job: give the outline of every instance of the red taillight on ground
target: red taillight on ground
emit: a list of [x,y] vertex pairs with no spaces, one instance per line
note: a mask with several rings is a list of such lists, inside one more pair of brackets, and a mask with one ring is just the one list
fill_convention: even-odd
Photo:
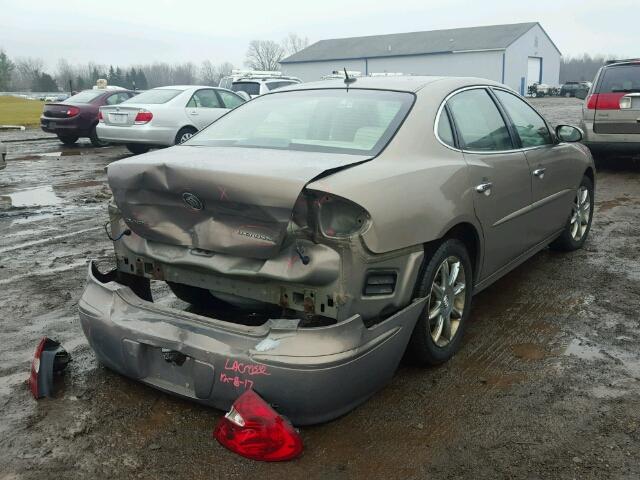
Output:
[[66,112],[67,117],[72,117],[78,115],[80,112],[79,108],[74,107],[70,107]]
[[298,433],[290,423],[278,414],[257,394],[252,390],[247,390],[234,403],[230,410],[219,422],[214,431],[215,438],[226,448],[246,458],[263,461],[282,461],[294,459],[302,453],[303,443]]
[[103,116],[102,111],[99,111],[98,116],[98,121],[100,122],[104,122],[104,120]]
[[34,398],[38,399],[47,396],[53,396],[53,383],[54,375],[62,373],[71,359],[60,343],[44,336],[40,341],[35,351],[31,366],[29,381],[29,386]]
[[38,377],[40,369],[40,363],[42,352],[47,342],[47,337],[43,337],[39,343],[37,347],[31,364],[31,368],[29,382],[29,386],[33,396],[37,399],[41,397],[39,390],[38,381]]
[[142,110],[137,113],[134,123],[139,125],[141,124],[145,124],[151,121],[153,117],[153,114],[148,111]]

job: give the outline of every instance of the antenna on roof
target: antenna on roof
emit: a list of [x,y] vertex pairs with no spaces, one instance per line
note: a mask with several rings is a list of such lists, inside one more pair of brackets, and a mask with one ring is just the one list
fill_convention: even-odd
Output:
[[356,82],[357,78],[353,77],[350,77],[346,69],[347,68],[343,68],[345,76],[344,82],[347,86],[352,83]]

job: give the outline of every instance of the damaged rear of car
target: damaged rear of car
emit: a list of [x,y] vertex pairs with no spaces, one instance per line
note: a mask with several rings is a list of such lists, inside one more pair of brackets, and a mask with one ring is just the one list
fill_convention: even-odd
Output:
[[[367,162],[378,155],[391,140],[413,105],[414,93],[374,90],[321,89],[286,92],[266,96],[236,110],[183,145],[116,162],[109,167],[109,182],[115,199],[108,208],[118,268],[104,275],[92,263],[88,285],[79,306],[83,329],[100,361],[114,370],[165,390],[226,410],[245,389],[254,389],[297,425],[328,421],[354,408],[390,379],[402,355],[425,300],[412,301],[413,289],[424,254],[421,245],[382,255],[371,253],[362,240],[362,234],[371,228],[370,214],[361,206],[324,188],[322,178]],[[166,281],[175,295],[192,306],[184,311],[152,302],[149,280]]]

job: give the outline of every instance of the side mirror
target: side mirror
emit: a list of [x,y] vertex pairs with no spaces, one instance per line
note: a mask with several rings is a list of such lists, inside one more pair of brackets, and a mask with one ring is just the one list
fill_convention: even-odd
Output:
[[568,125],[557,125],[555,132],[558,139],[563,142],[579,142],[584,137],[582,130],[576,127]]

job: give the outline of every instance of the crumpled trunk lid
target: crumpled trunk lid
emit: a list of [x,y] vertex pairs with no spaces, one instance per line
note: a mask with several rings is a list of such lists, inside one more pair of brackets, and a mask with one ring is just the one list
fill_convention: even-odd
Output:
[[125,222],[132,231],[149,240],[238,256],[262,259],[271,258],[277,254],[283,242],[295,202],[306,184],[327,170],[339,169],[371,159],[365,156],[251,148],[178,146],[130,158],[113,163],[108,168],[109,183]]

